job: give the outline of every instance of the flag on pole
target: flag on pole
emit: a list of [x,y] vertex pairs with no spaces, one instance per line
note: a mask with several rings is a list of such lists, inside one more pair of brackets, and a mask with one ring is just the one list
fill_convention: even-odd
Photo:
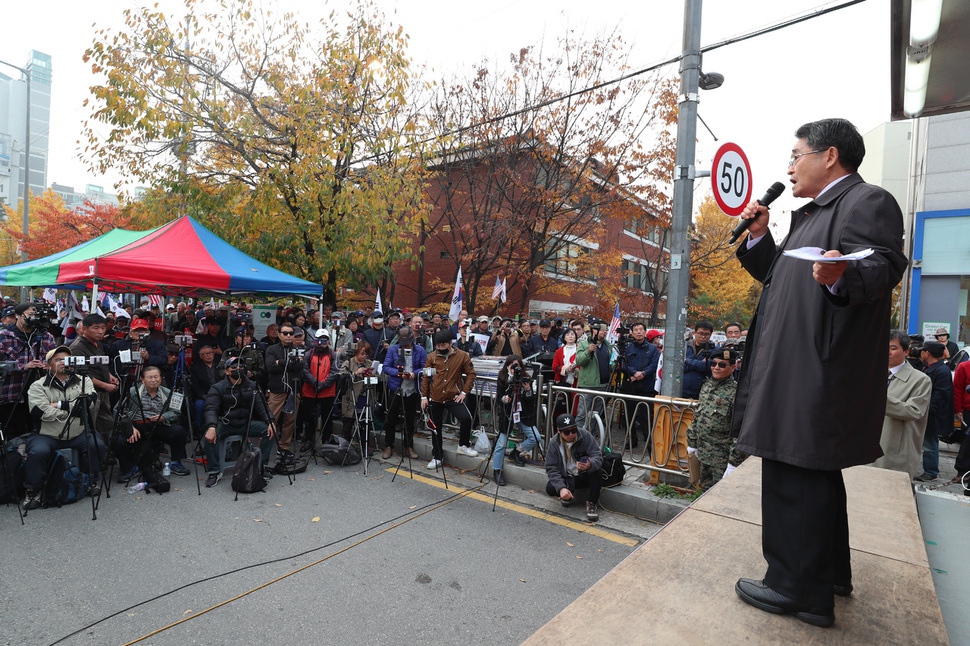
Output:
[[378,311],[383,312],[381,300],[380,288],[378,288],[375,303],[374,311]]
[[614,342],[617,340],[618,336],[617,332],[620,325],[620,311],[618,301],[615,306],[614,314],[609,326],[607,338],[610,342]]
[[462,307],[463,296],[462,279],[462,272],[460,267],[459,267],[450,307],[449,316],[450,320],[454,321],[458,321]]
[[57,301],[55,288],[46,288],[43,293],[43,300],[48,303],[54,303]]
[[496,299],[503,303],[507,302],[507,280],[505,277],[500,281],[497,275],[492,294],[492,299]]
[[80,307],[83,312],[91,312],[90,303],[86,294],[83,295]]

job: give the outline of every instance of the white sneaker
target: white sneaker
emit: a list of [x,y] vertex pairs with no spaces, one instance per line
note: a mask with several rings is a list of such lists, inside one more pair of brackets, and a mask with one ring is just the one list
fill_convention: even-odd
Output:
[[457,453],[470,457],[476,457],[479,455],[478,452],[470,447],[460,445],[457,450]]
[[427,464],[427,469],[431,470],[435,470],[442,466],[442,461],[434,458]]

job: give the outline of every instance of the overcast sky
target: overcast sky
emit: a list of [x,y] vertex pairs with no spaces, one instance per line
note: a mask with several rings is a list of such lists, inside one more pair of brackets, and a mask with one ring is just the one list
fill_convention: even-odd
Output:
[[[702,93],[699,112],[718,138],[717,142],[699,123],[696,167],[709,170],[715,150],[724,142],[735,142],[745,150],[752,166],[752,183],[757,197],[775,181],[787,181],[786,170],[795,128],[805,122],[831,116],[847,117],[864,133],[889,119],[889,0],[868,1],[743,43],[730,45],[704,55],[703,70],[721,72],[726,79],[722,88]],[[484,56],[499,62],[524,46],[545,42],[549,45],[568,28],[590,35],[617,28],[631,45],[634,67],[645,67],[678,54],[682,47],[683,1],[638,0],[495,0],[494,4],[430,0],[379,0],[378,4],[409,33],[413,60],[443,74],[477,62]],[[87,183],[102,184],[108,192],[116,177],[94,177],[77,158],[78,142],[88,109],[81,107],[93,78],[80,57],[93,40],[95,27],[119,27],[122,9],[143,3],[127,0],[92,2],[57,0],[42,3],[6,2],[4,36],[0,43],[0,58],[23,67],[32,48],[53,56],[51,140],[48,180],[81,188]],[[708,45],[824,7],[840,4],[789,0],[709,0],[704,4],[702,45]],[[262,4],[294,10],[310,22],[345,4],[303,0],[265,0]],[[694,206],[710,191],[710,180],[698,180]],[[799,202],[787,192],[775,205],[788,210]],[[181,14],[181,3],[163,0],[159,4]]]

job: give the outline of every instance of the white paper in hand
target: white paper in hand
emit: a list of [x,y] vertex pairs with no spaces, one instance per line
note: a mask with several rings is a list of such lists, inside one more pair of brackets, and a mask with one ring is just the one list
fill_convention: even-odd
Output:
[[796,249],[783,251],[783,255],[793,258],[815,262],[829,263],[860,260],[869,256],[873,253],[873,249],[869,248],[852,253],[837,257],[826,257],[823,255],[826,250],[818,247],[804,247]]

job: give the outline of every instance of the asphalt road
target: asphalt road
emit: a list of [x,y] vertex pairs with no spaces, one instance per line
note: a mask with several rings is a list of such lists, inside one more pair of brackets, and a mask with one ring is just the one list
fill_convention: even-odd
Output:
[[518,644],[565,607],[660,528],[607,511],[598,525],[586,523],[581,505],[565,510],[543,493],[504,486],[496,511],[492,511],[493,484],[477,493],[478,477],[448,469],[450,491],[417,460],[414,481],[400,474],[392,483],[391,463],[372,462],[365,477],[360,467],[312,466],[292,484],[276,475],[266,492],[234,498],[227,478],[198,496],[193,477],[174,478],[171,494],[130,494],[113,484],[111,499],[103,499],[94,522],[88,500],[62,508],[31,511],[21,527],[15,506],[0,507],[0,546],[5,564],[0,575],[0,644],[123,644],[143,638],[142,644],[312,643],[317,644]]

